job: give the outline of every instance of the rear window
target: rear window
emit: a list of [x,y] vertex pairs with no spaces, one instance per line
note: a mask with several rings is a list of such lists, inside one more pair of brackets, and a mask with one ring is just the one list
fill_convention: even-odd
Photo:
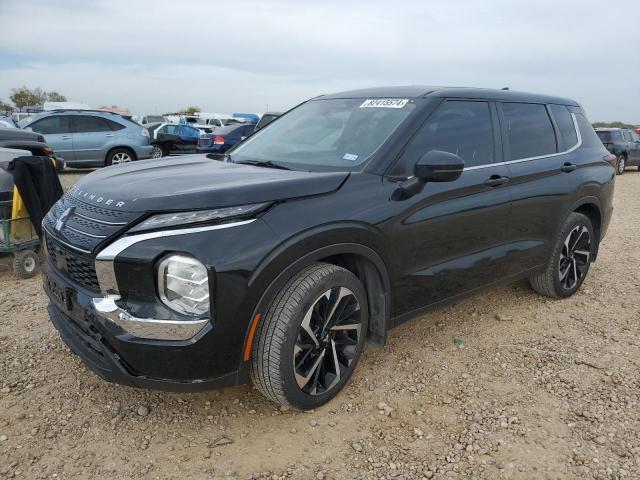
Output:
[[511,153],[510,160],[515,160],[549,155],[557,152],[555,132],[545,105],[522,103],[501,103],[506,123]]
[[578,142],[575,126],[571,115],[566,106],[553,104],[549,106],[554,118],[560,134],[560,149],[564,151],[568,150],[575,146]]

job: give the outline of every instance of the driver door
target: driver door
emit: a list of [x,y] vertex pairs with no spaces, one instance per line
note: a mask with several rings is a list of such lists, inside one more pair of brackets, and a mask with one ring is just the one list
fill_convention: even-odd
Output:
[[425,184],[423,190],[408,199],[397,200],[402,211],[383,227],[393,251],[393,257],[398,268],[394,274],[396,316],[409,313],[474,290],[497,281],[506,276],[507,255],[509,250],[511,201],[508,169],[502,163],[497,113],[493,104],[487,101],[447,100],[434,112],[408,144],[389,178],[384,179],[391,192],[398,186],[392,178],[409,177],[417,160],[430,150],[440,150],[456,154],[466,163],[461,177],[451,182]]

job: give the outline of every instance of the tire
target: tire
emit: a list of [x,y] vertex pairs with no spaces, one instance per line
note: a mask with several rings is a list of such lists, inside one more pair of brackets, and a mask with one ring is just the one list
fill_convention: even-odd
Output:
[[105,166],[115,165],[125,163],[129,163],[135,160],[135,156],[130,150],[123,148],[117,148],[110,151],[107,156],[105,160]]
[[152,144],[153,147],[152,158],[160,158],[166,156],[166,153],[164,149],[161,145],[156,144]]
[[598,240],[595,236],[592,223],[588,217],[576,212],[571,212],[567,218],[561,228],[555,241],[554,248],[544,271],[529,278],[532,288],[539,293],[554,298],[566,298],[572,295],[579,289],[587,275],[591,263],[597,248]]
[[[307,267],[294,276],[276,295],[257,329],[252,354],[251,376],[254,384],[266,397],[282,405],[303,410],[313,409],[331,400],[348,381],[362,352],[368,324],[367,298],[363,286],[356,276],[346,269],[330,264],[316,263]],[[329,328],[327,318],[330,322],[337,324]]]
[[14,273],[21,278],[25,279],[35,276],[39,270],[39,260],[37,254],[31,250],[23,250],[17,252],[14,254],[13,267]]
[[621,176],[624,172],[626,165],[626,160],[627,162],[626,155],[622,154],[618,156],[618,158],[616,166],[616,174]]

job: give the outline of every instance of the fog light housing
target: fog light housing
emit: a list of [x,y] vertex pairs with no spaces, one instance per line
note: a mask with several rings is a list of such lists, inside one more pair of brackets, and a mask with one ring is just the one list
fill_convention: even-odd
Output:
[[208,272],[205,266],[195,258],[180,254],[171,254],[159,262],[157,273],[157,284],[159,297],[163,303],[173,310],[183,314],[202,316],[209,313],[209,291]]

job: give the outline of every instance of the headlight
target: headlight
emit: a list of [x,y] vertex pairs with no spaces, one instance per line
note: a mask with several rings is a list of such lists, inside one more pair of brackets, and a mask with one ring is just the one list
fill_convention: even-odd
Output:
[[163,303],[172,309],[180,313],[203,315],[209,312],[209,292],[208,273],[206,267],[200,262],[192,257],[177,254],[168,256],[159,263],[157,275],[157,283],[159,295]]
[[248,205],[216,209],[162,214],[155,215],[147,219],[130,229],[129,232],[136,232],[148,230],[210,221],[226,219],[236,217],[242,217],[256,213],[266,207],[269,203],[262,203]]

